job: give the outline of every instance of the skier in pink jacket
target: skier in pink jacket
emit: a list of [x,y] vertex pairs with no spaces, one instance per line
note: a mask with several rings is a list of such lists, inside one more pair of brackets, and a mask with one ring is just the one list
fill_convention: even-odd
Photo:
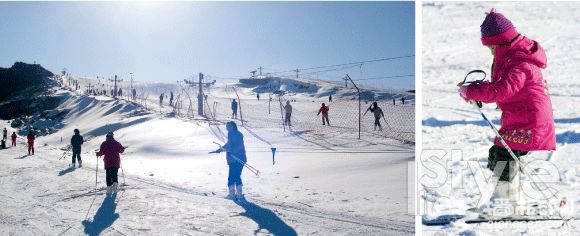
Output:
[[[528,151],[541,150],[555,150],[556,144],[553,111],[547,85],[540,70],[546,68],[547,64],[546,54],[539,43],[518,33],[510,21],[501,14],[492,9],[487,15],[481,26],[482,44],[490,49],[494,59],[491,71],[491,82],[484,81],[463,86],[459,89],[460,96],[467,101],[480,101],[486,103],[496,103],[501,112],[501,127],[499,133],[517,157],[526,155]],[[499,180],[498,186],[512,182],[518,171],[517,164],[512,158],[505,147],[496,138],[494,144],[489,150],[488,167],[493,171],[497,163],[501,161],[507,161],[508,165],[503,171]],[[502,194],[496,189],[496,193],[512,199],[506,191],[499,190]]]

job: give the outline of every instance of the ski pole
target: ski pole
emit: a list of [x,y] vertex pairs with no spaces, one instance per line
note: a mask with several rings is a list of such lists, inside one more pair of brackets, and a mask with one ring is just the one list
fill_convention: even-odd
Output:
[[233,158],[241,164],[242,164],[247,168],[253,173],[257,176],[258,176],[260,172],[259,171],[259,170],[246,163],[243,162],[233,154],[230,153]]
[[[247,163],[247,162],[245,163],[238,158],[232,153],[230,153],[232,157],[235,160],[239,163],[244,165],[244,167],[248,168],[251,172],[258,176],[260,172],[259,171],[259,170],[248,164]],[[218,150],[209,152],[210,154],[213,153],[219,153],[220,149],[222,148],[221,144],[218,143],[214,141],[213,143],[218,145],[220,147]]]
[[[120,167],[122,171],[123,181],[123,186],[127,185],[126,184],[126,181],[123,166],[122,168],[122,164],[120,164]],[[128,148],[128,146],[124,146],[124,148]]]
[[391,127],[384,116],[384,114],[382,117],[385,122],[385,123],[389,129],[390,130],[393,132],[392,128]]
[[121,171],[122,169],[123,182],[123,186],[127,185],[126,184],[124,171],[122,165],[120,165]]
[[95,176],[95,194],[97,191],[97,186],[98,170],[98,156],[96,160]]
[[[520,164],[520,168],[519,166],[520,171],[524,173],[530,179],[532,184],[534,185],[537,190],[541,189],[538,183],[542,183],[544,187],[548,190],[553,197],[557,197],[557,193],[558,191],[554,192],[551,188],[541,181],[536,181],[531,174],[527,168],[530,168],[529,163],[522,158],[518,157],[507,144],[501,136],[499,132],[495,126],[484,114],[481,109],[482,104],[480,101],[476,101],[475,104],[484,120],[489,124],[494,133],[496,137],[508,152],[513,159]],[[548,197],[542,190],[541,192],[547,201]]]

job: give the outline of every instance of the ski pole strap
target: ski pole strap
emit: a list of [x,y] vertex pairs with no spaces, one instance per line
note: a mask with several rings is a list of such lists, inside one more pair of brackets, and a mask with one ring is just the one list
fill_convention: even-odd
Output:
[[[461,84],[469,83],[473,83],[485,80],[486,76],[487,75],[485,71],[481,70],[477,69],[479,70],[473,70],[467,73],[462,83]],[[467,81],[468,76],[474,73],[482,73],[484,76],[484,78],[480,80],[472,81]]]
[[[467,73],[463,81],[458,84],[458,86],[461,86],[465,84],[476,83],[480,82],[484,80],[485,80],[486,76],[487,75],[485,71],[481,70],[477,69],[479,70],[473,70]],[[468,76],[474,73],[481,73],[484,75],[483,78],[484,79],[473,81],[467,81]],[[482,102],[480,101],[475,101],[475,104],[479,107],[477,108],[482,108],[483,106]]]

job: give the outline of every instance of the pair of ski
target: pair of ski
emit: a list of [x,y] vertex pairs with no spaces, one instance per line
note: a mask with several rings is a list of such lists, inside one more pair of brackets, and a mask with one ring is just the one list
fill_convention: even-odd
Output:
[[464,212],[459,210],[434,217],[430,217],[425,215],[422,218],[422,223],[429,226],[436,225],[446,225],[460,220],[468,224],[492,222],[505,222],[528,221],[562,221],[566,223],[574,218],[566,214],[566,208],[571,207],[565,202],[560,204],[560,208],[554,211],[550,211],[546,208],[542,208],[537,206],[531,206],[527,208],[533,210],[528,212],[529,214],[524,214],[523,211],[517,211],[516,208],[508,203],[509,199],[503,199],[505,201],[502,205],[501,198],[496,206],[489,205],[482,209],[470,209]]
[[[436,217],[429,217],[425,215],[421,218],[424,225],[446,225],[459,220],[462,220],[466,223],[479,223],[488,222],[511,221],[535,221],[558,220],[562,220],[563,222],[562,226],[575,218],[568,215],[563,215],[559,212],[555,214],[512,215],[508,214],[513,212],[513,205],[511,210],[498,208],[492,209],[488,208],[485,213],[478,209],[471,209],[463,213],[461,212],[456,212],[449,214],[443,214]],[[535,187],[539,188],[538,183],[534,181],[526,167],[529,167],[528,163],[523,159],[516,156],[499,133],[498,129],[494,125],[485,115],[482,111],[482,102],[476,101],[474,104],[477,108],[483,118],[489,125],[496,137],[507,150],[511,157],[521,165],[520,170],[529,177]],[[466,75],[463,81],[458,84],[458,87],[468,83],[482,82],[485,78],[487,74],[482,70],[473,70]],[[475,73],[482,73],[485,77],[480,80],[472,82],[466,82],[469,75]],[[571,207],[567,200],[567,196],[561,196],[559,208],[556,211]],[[555,196],[559,194],[551,192],[551,196]],[[506,206],[510,206],[507,200]],[[542,194],[547,198],[542,190]],[[550,155],[549,159],[553,157]]]

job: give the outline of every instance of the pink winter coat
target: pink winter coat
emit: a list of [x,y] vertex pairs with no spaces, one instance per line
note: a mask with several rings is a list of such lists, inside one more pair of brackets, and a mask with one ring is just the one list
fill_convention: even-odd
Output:
[[[550,96],[541,72],[547,65],[547,59],[543,49],[537,42],[520,35],[517,40],[508,46],[497,46],[495,53],[495,60],[492,69],[491,82],[483,82],[469,85],[465,94],[467,99],[488,103],[495,102],[502,111],[500,134],[511,149],[523,151],[542,150],[555,150],[556,144],[553,113]],[[502,146],[497,137],[494,145]]]
[[100,156],[104,155],[104,162],[105,168],[116,167],[114,168],[119,168],[120,166],[120,156],[119,154],[124,152],[125,148],[118,142],[116,140],[110,139],[112,140],[107,140],[101,144],[100,149],[95,155]]

